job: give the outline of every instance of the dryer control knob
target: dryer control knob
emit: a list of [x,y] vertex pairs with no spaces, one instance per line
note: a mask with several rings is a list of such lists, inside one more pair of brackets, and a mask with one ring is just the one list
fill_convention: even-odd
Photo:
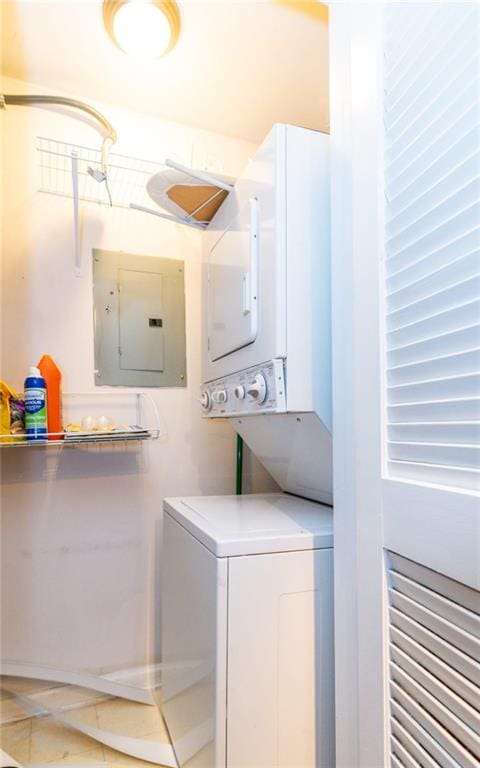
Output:
[[208,410],[210,408],[211,404],[209,393],[207,391],[203,391],[200,397],[200,402],[201,406],[204,410]]
[[256,402],[259,406],[264,402],[267,396],[267,386],[265,378],[262,374],[257,374],[249,386],[247,392],[247,394],[250,400]]
[[228,398],[228,394],[226,390],[217,390],[213,392],[212,397],[213,402],[217,404],[222,404],[226,403]]
[[243,400],[245,397],[245,387],[241,385],[239,385],[235,387],[235,397],[239,400]]

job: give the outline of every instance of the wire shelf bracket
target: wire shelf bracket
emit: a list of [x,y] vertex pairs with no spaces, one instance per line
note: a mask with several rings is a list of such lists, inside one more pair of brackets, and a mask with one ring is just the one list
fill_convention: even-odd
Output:
[[76,150],[72,150],[71,155],[72,192],[73,200],[74,234],[74,243],[75,275],[80,278],[81,275],[81,241],[80,234],[79,211],[78,173],[78,154]]

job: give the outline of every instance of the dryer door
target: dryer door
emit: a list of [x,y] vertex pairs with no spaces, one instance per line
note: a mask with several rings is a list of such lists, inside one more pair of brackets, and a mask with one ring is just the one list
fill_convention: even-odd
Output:
[[258,332],[258,271],[259,221],[258,198],[251,197],[211,249],[209,254],[208,275],[208,316],[209,356],[211,361],[218,360],[254,342]]

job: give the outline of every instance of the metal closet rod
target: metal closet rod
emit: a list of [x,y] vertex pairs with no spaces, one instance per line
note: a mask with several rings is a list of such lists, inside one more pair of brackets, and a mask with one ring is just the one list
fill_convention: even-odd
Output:
[[[36,95],[0,94],[0,109],[8,105],[33,106],[45,104],[62,106],[77,109],[89,115],[104,129],[104,133],[101,151],[101,164],[109,200],[112,206],[112,199],[108,182],[107,166],[110,146],[117,141],[117,134],[110,122],[102,114],[87,103],[66,97],[51,95]],[[74,214],[74,235],[75,267],[76,275],[81,276],[81,250],[79,216],[78,171],[78,158],[75,152],[72,152],[72,179]]]
[[96,120],[106,131],[105,139],[110,139],[113,144],[117,139],[117,134],[110,122],[98,111],[89,105],[81,101],[65,97],[49,95],[17,95],[5,94],[0,97],[0,107],[7,105],[15,105],[26,106],[40,104],[49,104],[72,107],[80,110],[88,114]]

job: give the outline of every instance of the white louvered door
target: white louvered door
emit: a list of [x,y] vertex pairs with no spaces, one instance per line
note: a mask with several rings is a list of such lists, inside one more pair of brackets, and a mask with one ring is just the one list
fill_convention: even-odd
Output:
[[384,73],[385,167],[385,309],[387,360],[388,454],[390,476],[465,488],[478,487],[480,459],[480,254],[479,59],[478,8],[432,4],[412,10],[394,6],[387,10],[385,21]]
[[335,521],[337,768],[420,768],[476,768],[480,763],[480,272],[480,3],[331,3],[331,48],[334,355]]

